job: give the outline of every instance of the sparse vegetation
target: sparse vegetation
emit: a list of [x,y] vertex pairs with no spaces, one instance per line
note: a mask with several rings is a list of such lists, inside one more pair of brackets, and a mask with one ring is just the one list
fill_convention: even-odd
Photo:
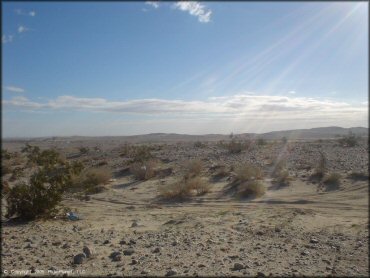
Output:
[[260,197],[264,195],[266,191],[265,186],[259,181],[255,180],[253,181],[247,181],[242,183],[238,186],[239,190],[238,195],[243,198],[250,197]]
[[320,151],[320,156],[319,160],[312,177],[314,178],[321,179],[324,177],[327,172],[327,159],[324,153]]
[[344,147],[353,147],[358,145],[359,144],[359,140],[358,136],[357,136],[351,132],[346,136],[342,137],[343,138],[338,139],[339,144]]
[[262,138],[258,138],[257,141],[257,145],[260,146],[266,145],[266,141]]
[[3,160],[2,162],[1,173],[3,177],[5,175],[11,173],[12,169],[11,168],[11,162],[8,160]]
[[258,167],[254,165],[247,163],[245,163],[236,168],[235,172],[236,174],[235,181],[242,182],[248,181],[261,179],[263,178],[263,174],[262,170]]
[[150,161],[142,162],[137,162],[133,163],[130,167],[130,171],[134,176],[136,179],[141,180],[147,180],[155,176],[155,169],[156,164],[154,160],[148,160]]
[[185,175],[184,173],[185,178],[189,178],[197,176],[201,173],[203,169],[203,165],[202,161],[198,159],[194,159],[187,162],[184,167],[185,167]]
[[171,201],[178,201],[185,200],[189,198],[194,195],[199,196],[209,192],[210,188],[209,184],[204,180],[199,177],[187,179],[184,178],[179,182],[174,183],[170,185],[159,186],[159,197],[164,200]]
[[275,182],[281,186],[288,186],[290,184],[291,178],[289,175],[289,171],[285,170],[279,171],[275,178]]
[[98,193],[104,190],[104,185],[108,183],[111,177],[111,173],[108,168],[102,167],[104,168],[89,168],[82,171],[79,175],[73,176],[73,186],[71,187],[72,191],[78,191],[90,194]]
[[145,145],[141,145],[139,146],[133,146],[130,151],[130,155],[132,158],[131,162],[133,163],[140,162],[138,163],[143,163],[153,158],[153,156],[151,153],[151,148]]
[[89,153],[90,149],[87,147],[80,147],[79,150],[80,154],[84,155]]
[[206,144],[200,141],[198,141],[194,143],[194,147],[197,148],[202,148],[206,147]]
[[229,175],[229,171],[228,173],[226,165],[217,165],[217,167],[215,169],[214,177],[217,178],[221,178],[225,177]]
[[233,138],[226,146],[227,150],[232,154],[242,153],[241,152],[247,147],[242,143],[244,142],[237,141]]
[[326,189],[328,190],[332,190],[337,189],[339,188],[341,175],[338,173],[333,172],[324,177],[323,183],[326,185]]

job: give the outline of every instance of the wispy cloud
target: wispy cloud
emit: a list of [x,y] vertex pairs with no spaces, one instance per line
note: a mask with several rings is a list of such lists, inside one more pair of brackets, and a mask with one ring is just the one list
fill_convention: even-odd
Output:
[[20,33],[23,33],[29,31],[30,29],[22,25],[20,25],[17,30],[19,34]]
[[24,97],[15,97],[9,100],[3,100],[3,106],[16,107],[31,110],[69,110],[103,112],[144,114],[149,115],[163,115],[167,114],[176,115],[180,115],[183,117],[191,117],[195,115],[201,115],[204,117],[214,117],[225,118],[229,117],[237,119],[255,119],[266,121],[279,119],[282,120],[288,120],[292,118],[298,118],[304,120],[312,120],[335,119],[339,121],[354,118],[361,120],[367,118],[367,108],[363,105],[355,105],[344,102],[318,99],[314,98],[279,96],[241,94],[230,96],[209,98],[206,100],[192,101],[157,99],[140,99],[124,101],[112,101],[102,98],[82,98],[71,96],[60,96],[55,99],[44,102],[32,101]]
[[6,34],[2,35],[2,42],[3,44],[12,42],[14,37],[13,35],[4,35]]
[[14,86],[4,86],[4,89],[7,91],[17,93],[22,93],[26,91],[22,88]]
[[159,8],[159,3],[155,1],[146,1],[145,4],[153,7],[156,9]]
[[212,12],[210,9],[206,9],[206,7],[202,4],[198,2],[194,1],[180,1],[178,2],[173,4],[173,8],[183,11],[188,12],[190,15],[195,16],[198,18],[199,22],[206,23],[210,22],[211,18]]
[[16,9],[15,12],[18,15],[27,16],[34,17],[36,16],[36,12],[34,10],[30,11],[27,12],[20,9]]

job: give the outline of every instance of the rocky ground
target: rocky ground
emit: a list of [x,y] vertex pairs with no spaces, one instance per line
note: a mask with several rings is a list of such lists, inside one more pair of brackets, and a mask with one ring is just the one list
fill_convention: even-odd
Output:
[[[136,181],[133,176],[123,171],[127,166],[127,160],[121,153],[123,144],[118,142],[85,142],[91,148],[87,155],[78,155],[77,149],[83,142],[72,143],[38,142],[42,148],[55,147],[60,149],[68,159],[85,161],[93,166],[106,161],[114,176],[104,192],[92,195],[86,202],[68,196],[62,202],[82,217],[79,221],[71,221],[66,219],[40,220],[26,223],[2,221],[2,270],[4,274],[22,276],[26,275],[111,276],[282,276],[367,276],[369,271],[368,230],[368,180],[354,179],[349,176],[352,171],[368,172],[368,146],[365,140],[358,146],[349,148],[338,145],[335,140],[322,142],[270,143],[252,148],[239,154],[232,154],[214,142],[196,148],[192,142],[156,144],[152,151],[160,169],[173,169],[170,175],[145,181]],[[172,182],[182,175],[184,162],[196,158],[203,160],[204,168],[201,174],[211,185],[211,192],[184,202],[163,202],[158,199],[158,186]],[[232,177],[232,166],[248,161],[261,166],[265,174],[266,194],[260,198],[245,200],[238,199],[224,193]],[[342,176],[339,189],[330,191],[318,191],[318,182],[310,179],[319,158],[319,151],[326,153],[329,171],[339,172]],[[289,186],[280,188],[275,186],[270,176],[272,162],[277,157],[285,157],[292,180]],[[214,167],[221,164],[226,165],[230,175],[220,179],[214,179]],[[22,143],[8,143],[2,147],[13,151],[20,150]]]

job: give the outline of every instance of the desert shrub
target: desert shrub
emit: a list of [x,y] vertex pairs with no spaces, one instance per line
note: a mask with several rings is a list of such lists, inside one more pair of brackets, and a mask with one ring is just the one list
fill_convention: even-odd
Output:
[[185,200],[191,197],[195,191],[195,195],[199,196],[209,192],[210,188],[209,184],[205,181],[199,177],[187,179],[184,178],[179,182],[177,182],[169,185],[159,186],[159,197],[164,200],[173,201],[178,201]]
[[160,199],[166,200],[169,201],[179,201],[184,200],[190,197],[190,194],[188,189],[185,183],[183,182],[179,182],[181,183],[176,183],[169,185],[160,186],[159,189],[159,195]]
[[194,177],[196,178],[187,179],[185,182],[186,186],[191,193],[192,189],[194,191],[196,191],[196,195],[199,196],[199,195],[203,195],[209,192],[210,188],[210,185],[204,180],[199,177]]
[[132,163],[138,162],[142,163],[149,160],[153,158],[153,156],[151,152],[151,148],[145,145],[140,145],[142,146],[137,146],[133,147],[131,151]]
[[336,172],[332,173],[331,173],[324,177],[323,183],[326,185],[326,189],[329,190],[337,189],[339,188],[341,175],[338,173],[334,173]]
[[12,172],[12,174],[9,180],[12,181],[14,181],[20,178],[21,176],[22,178],[23,172],[23,168],[17,167],[15,167]]
[[97,163],[98,168],[99,167],[103,166],[108,165],[108,162],[104,160],[105,161],[101,161]]
[[1,173],[3,177],[5,175],[11,173],[12,170],[10,161],[6,160],[3,160],[2,162]]
[[245,144],[244,146],[243,142],[237,141],[233,139],[227,144],[226,145],[227,150],[232,154],[234,154],[241,153],[245,148]]
[[184,164],[185,172],[184,176],[187,178],[198,176],[202,172],[203,168],[203,164],[201,160],[197,159],[193,159]]
[[206,144],[200,141],[196,141],[194,144],[194,147],[197,148],[203,148],[207,145]]
[[257,145],[261,146],[266,145],[266,141],[262,138],[258,138],[257,141]]
[[144,162],[137,162],[133,163],[130,167],[130,171],[134,176],[136,179],[141,180],[147,180],[155,176],[155,169],[154,169],[156,165],[155,161],[151,160]]
[[321,179],[324,177],[327,171],[327,159],[324,153],[322,152],[320,152],[320,155],[319,160],[316,167],[315,168],[313,175],[313,177]]
[[243,198],[248,197],[260,197],[264,195],[266,191],[265,186],[260,182],[256,180],[252,181],[250,181],[244,182],[239,185],[239,190],[238,195]]
[[287,137],[282,137],[281,140],[283,144],[286,144],[288,141]]
[[121,157],[129,156],[131,152],[131,148],[129,144],[127,143],[125,143],[124,146],[123,146],[121,151],[120,154]]
[[359,143],[359,138],[355,135],[353,133],[349,133],[348,135],[343,137],[339,139],[338,140],[339,144],[346,147],[353,147],[358,145]]
[[84,178],[84,182],[87,187],[93,187],[98,185],[107,184],[111,178],[111,173],[109,169],[107,168],[90,168],[83,172]]
[[227,176],[229,175],[229,171],[228,173],[226,165],[217,165],[215,168],[215,170],[214,177],[218,178],[222,178]]
[[6,198],[7,204],[7,213],[6,217],[18,216],[24,219],[31,220],[40,217],[49,217],[56,214],[64,193],[72,184],[72,176],[76,175],[82,170],[82,166],[78,163],[68,163],[62,160],[52,152],[40,152],[38,148],[29,147],[24,151],[28,153],[28,159],[39,162],[35,172],[30,178],[29,183],[20,183],[11,188]]
[[1,152],[1,157],[4,161],[5,160],[11,159],[12,155],[11,154],[8,150],[4,149],[2,149]]
[[79,147],[79,150],[80,154],[85,155],[83,154],[88,154],[90,150],[88,147]]
[[111,171],[107,168],[89,168],[84,170],[77,175],[73,176],[72,180],[73,184],[70,189],[70,191],[75,192],[82,192],[86,193],[91,194],[99,193],[105,189],[104,185],[108,183],[111,177]]
[[240,182],[249,181],[256,179],[262,179],[263,177],[263,173],[261,169],[260,168],[249,163],[244,163],[236,168],[235,172],[236,174],[235,180]]
[[275,182],[282,186],[286,186],[290,184],[291,177],[289,176],[289,172],[286,170],[281,170],[275,177]]
[[9,193],[10,189],[9,183],[7,181],[3,181],[2,184],[1,193],[2,197],[6,196]]
[[272,177],[275,177],[280,175],[280,171],[281,172],[285,169],[287,165],[287,161],[284,159],[276,159],[274,163],[272,164],[274,164],[273,169],[271,175],[272,173]]
[[350,179],[355,180],[365,180],[365,181],[369,179],[369,177],[368,173],[364,172],[351,172],[348,176]]

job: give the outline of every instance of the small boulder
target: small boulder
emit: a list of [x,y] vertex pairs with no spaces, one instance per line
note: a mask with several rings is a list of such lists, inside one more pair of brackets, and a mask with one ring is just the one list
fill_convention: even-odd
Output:
[[85,261],[86,257],[87,256],[83,253],[82,253],[75,255],[73,259],[73,263],[76,264],[81,264]]

